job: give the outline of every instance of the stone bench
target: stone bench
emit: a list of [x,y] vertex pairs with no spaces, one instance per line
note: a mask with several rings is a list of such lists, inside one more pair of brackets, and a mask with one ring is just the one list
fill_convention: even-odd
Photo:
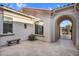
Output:
[[14,44],[19,44],[21,39],[17,39],[13,40],[7,41],[9,47],[10,46]]

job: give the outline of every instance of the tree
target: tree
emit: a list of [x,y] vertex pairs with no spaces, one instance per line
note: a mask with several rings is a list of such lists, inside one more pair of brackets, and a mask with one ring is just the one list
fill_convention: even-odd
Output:
[[66,25],[67,33],[68,35],[71,29],[71,25]]

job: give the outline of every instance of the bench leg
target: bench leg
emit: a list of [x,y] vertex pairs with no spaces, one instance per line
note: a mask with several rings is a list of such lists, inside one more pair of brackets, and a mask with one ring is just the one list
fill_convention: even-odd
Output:
[[20,40],[17,40],[17,44],[21,43],[20,42]]
[[8,42],[8,46],[11,46],[10,42],[9,44]]

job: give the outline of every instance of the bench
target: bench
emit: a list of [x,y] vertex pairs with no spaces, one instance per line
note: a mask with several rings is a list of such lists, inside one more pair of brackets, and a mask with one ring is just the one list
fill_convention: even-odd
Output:
[[7,41],[9,47],[10,46],[14,44],[19,44],[21,39],[17,39],[13,40]]

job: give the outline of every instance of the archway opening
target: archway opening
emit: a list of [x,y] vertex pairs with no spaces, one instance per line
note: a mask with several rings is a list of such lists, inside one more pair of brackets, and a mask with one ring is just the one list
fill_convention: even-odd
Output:
[[60,23],[60,39],[67,39],[65,40],[69,39],[67,40],[72,40],[71,36],[72,38],[72,22],[70,20],[66,19],[61,22]]
[[[69,34],[70,31],[70,33],[71,38],[70,36],[70,38],[73,43],[75,44],[76,42],[76,23],[75,19],[71,16],[67,15],[64,15],[60,16],[57,20],[55,24],[55,41],[57,41],[61,39],[63,34],[68,34]],[[66,27],[71,26],[71,28],[68,33],[66,32],[61,35],[60,26],[61,28],[61,23],[65,22],[66,23],[65,21],[69,22],[71,25],[67,24],[68,26]],[[69,37],[65,38],[68,39],[68,38]],[[66,29],[65,31],[67,31]],[[69,36],[69,35],[66,35],[68,36]]]

